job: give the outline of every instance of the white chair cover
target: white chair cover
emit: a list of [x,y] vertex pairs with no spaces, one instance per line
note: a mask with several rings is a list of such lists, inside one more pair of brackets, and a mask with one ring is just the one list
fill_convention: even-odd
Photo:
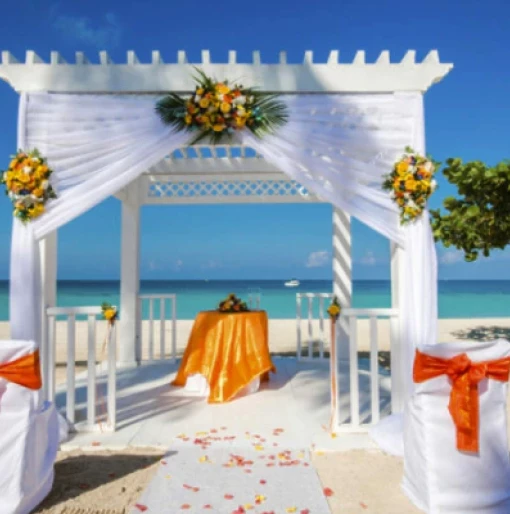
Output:
[[[448,409],[451,387],[448,377],[444,375],[416,384],[415,393],[408,401],[404,415],[404,477],[402,486],[404,491],[417,507],[430,514],[510,514],[510,461],[508,448],[506,410],[507,383],[486,379],[479,383],[480,426],[478,454],[459,452],[456,447],[456,429]],[[505,339],[486,343],[468,341],[418,347],[422,353],[445,359],[464,353],[474,362],[494,360],[510,356],[510,344]]]
[[[56,458],[59,439],[59,428],[57,414],[53,404],[42,403],[40,391],[34,391],[0,378],[0,470],[0,514],[29,514],[50,492],[53,482],[53,464]],[[0,363],[9,362],[34,352],[38,346],[32,341],[4,341],[0,346]]]

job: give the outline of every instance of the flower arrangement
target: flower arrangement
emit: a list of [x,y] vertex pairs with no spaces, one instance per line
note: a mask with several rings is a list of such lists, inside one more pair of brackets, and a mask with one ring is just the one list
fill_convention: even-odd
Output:
[[338,300],[336,296],[334,296],[332,302],[329,307],[328,306],[327,312],[329,316],[332,321],[336,321],[339,317],[341,312],[341,308]]
[[383,185],[383,190],[390,191],[391,196],[400,208],[400,218],[403,225],[413,221],[421,215],[426,206],[428,199],[438,186],[433,177],[436,170],[436,164],[432,160],[417,154],[410,148],[406,148],[406,152],[399,161],[396,162],[391,173],[386,175]]
[[12,201],[14,208],[13,215],[25,223],[38,217],[45,212],[45,205],[48,200],[56,198],[56,195],[50,183],[49,178],[53,171],[48,166],[46,160],[41,156],[37,150],[26,152],[20,150],[12,159],[10,164],[8,170],[4,171],[0,177],[0,184],[6,185],[6,193]]
[[104,302],[101,306],[103,319],[107,320],[108,321],[110,325],[115,325],[114,324],[118,317],[118,313],[117,308],[108,303]]
[[288,118],[286,105],[278,100],[278,96],[274,94],[261,92],[253,88],[245,88],[241,85],[230,85],[228,81],[218,82],[208,76],[202,71],[196,68],[198,76],[193,78],[197,84],[195,91],[192,95],[186,98],[173,93],[166,96],[157,103],[156,110],[165,124],[170,125],[179,131],[198,132],[189,144],[195,144],[208,136],[213,144],[221,143],[225,137],[230,138],[237,131],[247,128],[257,137],[261,137],[265,134],[273,133],[276,128],[285,124]]
[[218,309],[221,312],[245,312],[249,311],[247,304],[236,296],[235,294],[229,294],[228,297],[219,304]]

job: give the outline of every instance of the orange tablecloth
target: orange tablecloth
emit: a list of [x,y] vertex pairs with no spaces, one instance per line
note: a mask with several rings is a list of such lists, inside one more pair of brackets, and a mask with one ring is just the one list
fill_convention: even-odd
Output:
[[209,403],[218,403],[230,401],[240,391],[257,377],[263,378],[270,371],[276,372],[269,354],[268,339],[268,319],[265,311],[257,311],[238,313],[222,313],[215,311],[199,312],[195,322],[180,367],[173,385],[184,386],[189,375],[200,374],[207,378],[210,389]]

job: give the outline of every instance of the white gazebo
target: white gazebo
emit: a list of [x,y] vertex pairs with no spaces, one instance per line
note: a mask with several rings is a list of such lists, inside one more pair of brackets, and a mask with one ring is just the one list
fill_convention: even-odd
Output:
[[[229,52],[227,63],[213,63],[207,50],[198,65],[206,74],[221,79],[242,77],[242,83],[282,95],[291,113],[289,127],[266,141],[244,133],[235,145],[186,147],[187,135],[173,133],[159,122],[152,106],[158,97],[168,92],[185,93],[194,90],[193,69],[184,52],[179,50],[176,62],[165,63],[159,51],[153,51],[151,62],[141,62],[132,50],[124,63],[114,63],[106,52],[100,52],[98,63],[92,63],[79,51],[73,64],[65,61],[58,52],[52,52],[48,63],[31,50],[23,63],[3,51],[0,77],[21,94],[17,147],[28,149],[37,146],[55,171],[54,182],[59,196],[45,214],[28,228],[15,221],[13,229],[11,313],[12,338],[40,341],[46,382],[51,381],[54,352],[48,338],[47,313],[56,314],[56,229],[113,194],[122,202],[121,301],[119,336],[121,342],[118,365],[124,367],[136,366],[141,361],[139,277],[140,207],[144,205],[239,203],[298,203],[325,202],[333,204],[333,292],[346,310],[340,321],[338,348],[340,361],[356,361],[356,341],[349,337],[349,317],[367,314],[351,311],[351,247],[350,216],[355,216],[391,240],[392,310],[397,314],[392,345],[392,411],[400,413],[408,389],[412,350],[418,343],[435,341],[437,310],[435,250],[427,217],[406,229],[399,227],[397,209],[380,189],[381,178],[408,144],[421,153],[425,151],[423,94],[449,72],[453,65],[440,62],[437,51],[431,51],[422,62],[416,62],[414,51],[408,51],[399,63],[390,62],[389,51],[383,51],[374,63],[366,63],[364,51],[358,51],[352,63],[339,62],[339,51],[332,51],[325,63],[314,62],[312,52],[306,52],[302,64],[287,63],[286,53],[281,51],[278,63],[264,64],[258,51],[253,53],[252,63],[237,63],[236,51]],[[87,167],[77,157],[83,152],[89,158]],[[52,399],[55,387],[46,385],[48,399]],[[38,275],[39,258],[41,265],[41,285]]]

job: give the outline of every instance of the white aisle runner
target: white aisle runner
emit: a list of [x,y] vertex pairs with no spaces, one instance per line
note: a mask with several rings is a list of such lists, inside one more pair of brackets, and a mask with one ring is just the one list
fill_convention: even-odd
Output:
[[181,434],[171,446],[154,477],[130,513],[135,514],[142,512],[162,514],[193,513],[240,514],[331,514],[318,476],[310,461],[308,450],[296,449],[282,428],[275,427],[271,432],[264,434],[246,433],[242,436],[230,434],[226,427],[219,427],[210,431],[190,434]]

